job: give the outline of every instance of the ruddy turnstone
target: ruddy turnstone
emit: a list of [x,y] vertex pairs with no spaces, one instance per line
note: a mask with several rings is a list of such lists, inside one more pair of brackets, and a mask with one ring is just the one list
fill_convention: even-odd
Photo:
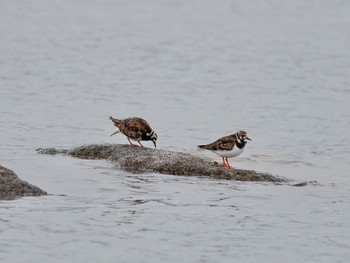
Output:
[[235,157],[241,154],[243,151],[247,142],[246,140],[251,140],[251,139],[247,137],[247,133],[244,131],[238,131],[237,133],[227,136],[221,138],[217,140],[212,143],[205,145],[198,145],[199,148],[201,148],[212,151],[214,153],[222,157],[222,161],[224,166],[226,166],[230,169],[234,168],[229,164],[228,159],[229,158]]
[[147,141],[151,140],[154,144],[155,148],[156,147],[157,135],[153,129],[152,129],[148,123],[148,122],[141,118],[135,117],[123,119],[124,120],[114,118],[110,116],[110,119],[114,124],[117,128],[117,129],[113,134],[109,135],[112,136],[120,132],[124,134],[127,138],[130,144],[133,145],[130,140],[131,139],[138,142],[142,148],[143,146],[140,141]]

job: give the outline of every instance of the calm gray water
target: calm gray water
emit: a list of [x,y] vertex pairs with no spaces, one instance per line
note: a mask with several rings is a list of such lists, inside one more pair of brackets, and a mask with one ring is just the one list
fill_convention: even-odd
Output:
[[[329,1],[294,0],[172,1],[85,1],[3,0],[0,4],[0,163],[16,171],[20,177],[48,191],[51,195],[44,197],[32,197],[0,202],[0,262],[308,262],[350,262],[350,105],[350,29],[350,2],[345,0]],[[68,157],[36,155],[36,147],[54,147],[65,148],[94,143],[128,143],[122,135],[108,137],[115,130],[108,119],[109,114],[117,117],[140,116],[148,120],[159,135],[159,148],[190,152],[219,161],[217,156],[196,149],[196,145],[209,142],[243,128],[253,140],[242,155],[231,162],[238,168],[265,171],[298,181],[318,181],[305,187],[225,181],[154,174],[130,174],[116,169],[109,162],[80,160]]]

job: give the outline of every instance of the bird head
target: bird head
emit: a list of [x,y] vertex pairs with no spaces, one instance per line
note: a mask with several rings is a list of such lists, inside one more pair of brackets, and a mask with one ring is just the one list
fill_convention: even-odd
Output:
[[149,138],[149,141],[150,139],[153,143],[156,149],[156,144],[158,136],[157,135],[155,131],[153,129],[150,134],[147,134]]
[[245,140],[250,140],[250,141],[252,140],[248,137],[246,132],[244,131],[240,131],[238,132],[237,133],[237,137],[241,140],[245,142],[247,141]]

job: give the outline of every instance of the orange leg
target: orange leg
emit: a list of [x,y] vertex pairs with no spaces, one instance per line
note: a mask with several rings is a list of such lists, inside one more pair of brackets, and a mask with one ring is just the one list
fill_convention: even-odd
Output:
[[132,143],[129,138],[127,138],[130,144],[131,145],[135,145],[133,144]]
[[143,147],[144,147],[139,140],[138,142],[142,148]]
[[226,159],[227,167],[231,170],[234,168],[229,164],[228,159],[226,156]]
[[226,167],[227,165],[225,161],[224,157],[222,157],[223,166]]

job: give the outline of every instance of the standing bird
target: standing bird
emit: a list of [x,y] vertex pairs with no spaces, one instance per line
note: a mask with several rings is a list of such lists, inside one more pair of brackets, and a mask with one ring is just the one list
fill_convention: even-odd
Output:
[[250,140],[251,142],[251,139],[247,137],[247,133],[244,131],[238,131],[237,133],[227,136],[221,138],[217,140],[212,143],[205,145],[198,145],[199,148],[201,148],[212,151],[214,153],[222,157],[223,165],[229,167],[227,168],[232,169],[233,167],[229,164],[228,159],[229,158],[235,157],[241,154],[243,151],[247,142],[246,140]]
[[157,135],[153,129],[152,129],[148,123],[148,122],[141,118],[135,117],[123,119],[124,120],[114,118],[110,116],[110,119],[117,128],[117,129],[113,134],[109,135],[112,136],[120,132],[124,134],[127,138],[130,144],[133,145],[130,140],[131,139],[138,142],[139,143],[142,148],[143,146],[140,141],[147,141],[151,140],[154,144],[155,148],[156,147]]

